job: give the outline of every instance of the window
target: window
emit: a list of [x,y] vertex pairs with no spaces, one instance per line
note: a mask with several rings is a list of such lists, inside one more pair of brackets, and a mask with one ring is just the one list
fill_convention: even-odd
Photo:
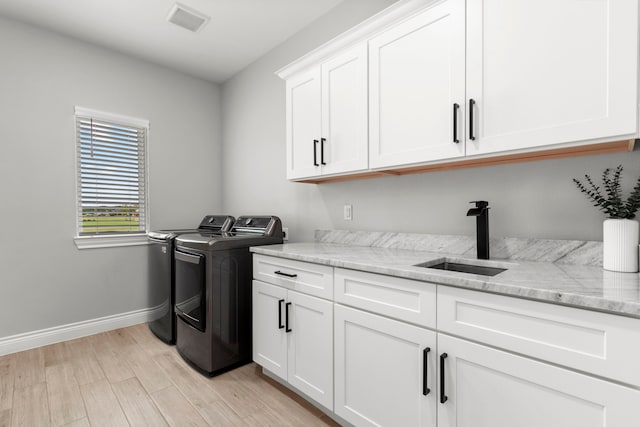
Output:
[[77,233],[76,244],[80,247],[91,247],[114,246],[142,243],[147,239],[140,239],[147,231],[146,149],[149,125],[148,121],[110,114],[76,107],[77,198]]

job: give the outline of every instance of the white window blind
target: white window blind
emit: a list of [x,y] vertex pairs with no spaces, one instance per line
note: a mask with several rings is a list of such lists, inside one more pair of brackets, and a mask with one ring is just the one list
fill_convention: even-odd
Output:
[[79,236],[136,234],[146,232],[147,193],[146,188],[146,149],[148,129],[148,122],[114,115],[76,108],[77,172],[77,219]]

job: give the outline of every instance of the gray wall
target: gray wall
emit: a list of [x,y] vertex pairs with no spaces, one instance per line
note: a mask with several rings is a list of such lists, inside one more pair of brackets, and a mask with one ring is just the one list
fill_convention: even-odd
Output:
[[[147,247],[134,247],[78,250],[72,241],[75,231],[75,141],[73,113],[74,105],[150,119],[150,228],[189,227],[206,213],[254,214],[273,213],[281,215],[293,241],[311,240],[315,228],[336,228],[458,234],[473,234],[473,220],[464,216],[468,201],[481,198],[491,201],[491,227],[493,235],[589,239],[601,239],[601,216],[572,185],[571,179],[587,172],[598,176],[602,169],[624,163],[627,185],[640,174],[640,152],[482,168],[318,185],[291,183],[285,179],[285,85],[273,72],[394,2],[390,0],[348,0],[225,83],[221,95],[218,86],[185,75],[65,37],[0,18],[0,190],[2,230],[0,245],[0,337],[147,308]],[[354,221],[342,221],[342,204],[354,204]]]
[[[588,173],[597,178],[605,168],[624,164],[627,189],[640,174],[640,152],[584,157],[460,170],[316,185],[287,182],[285,175],[285,83],[274,75],[275,71],[371,15],[394,1],[346,0],[344,3],[255,62],[225,83],[222,88],[224,177],[223,206],[230,212],[279,214],[288,228],[292,242],[313,240],[313,229],[320,228],[396,231],[442,234],[474,234],[475,221],[465,216],[469,201],[482,199],[491,202],[490,225],[492,235],[562,239],[601,240],[603,217],[574,186],[572,179]],[[342,220],[343,204],[353,204],[353,221]]]
[[193,226],[206,213],[219,212],[221,207],[220,128],[220,90],[216,85],[91,45],[5,19],[0,19],[0,50],[2,54],[0,71],[0,216],[2,225],[0,253],[0,337],[147,308],[147,258],[145,246],[78,250],[73,241],[75,230],[75,105],[99,110],[150,119],[149,155],[150,159],[150,223],[152,228]]

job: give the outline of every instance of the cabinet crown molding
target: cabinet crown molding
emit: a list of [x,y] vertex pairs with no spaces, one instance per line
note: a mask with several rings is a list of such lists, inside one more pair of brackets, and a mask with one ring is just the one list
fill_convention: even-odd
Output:
[[352,46],[360,42],[364,42],[373,35],[396,23],[409,18],[416,13],[425,8],[431,6],[440,2],[442,0],[400,0],[357,25],[342,33],[320,46],[275,72],[277,76],[284,80],[301,71],[309,67],[317,64],[329,58],[334,54],[341,50]]

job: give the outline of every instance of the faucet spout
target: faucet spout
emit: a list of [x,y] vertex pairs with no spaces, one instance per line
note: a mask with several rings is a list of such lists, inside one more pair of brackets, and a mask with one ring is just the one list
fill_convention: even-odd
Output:
[[487,201],[473,201],[469,203],[475,203],[475,208],[468,209],[467,216],[476,216],[476,231],[477,243],[476,241],[477,255],[477,259],[489,259],[489,222],[488,213],[489,207]]
[[466,215],[467,216],[480,216],[484,210],[485,209],[479,208],[473,208],[469,209]]

